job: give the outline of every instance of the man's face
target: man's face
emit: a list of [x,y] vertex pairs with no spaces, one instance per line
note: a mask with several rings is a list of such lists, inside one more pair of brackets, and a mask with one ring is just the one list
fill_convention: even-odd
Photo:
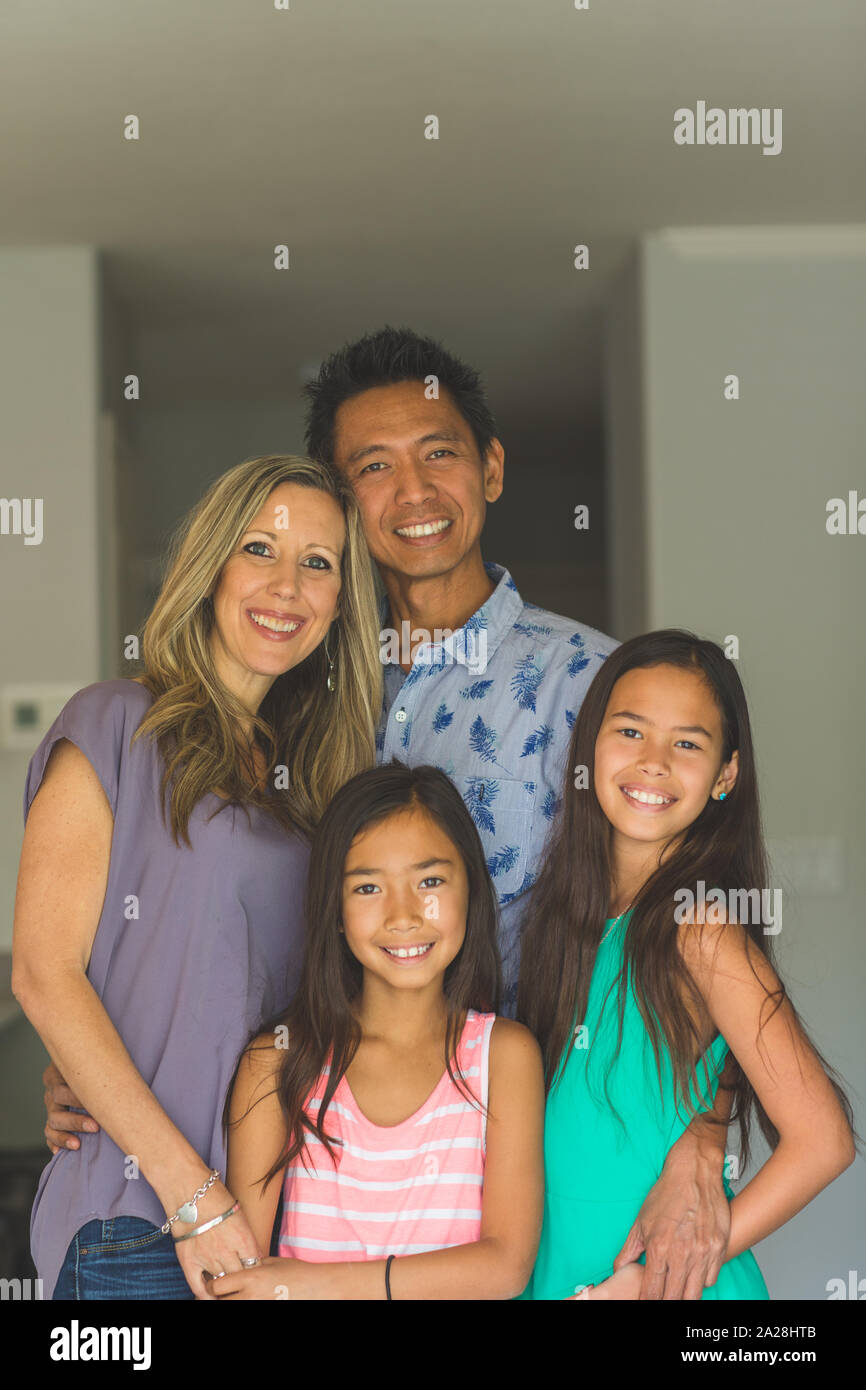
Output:
[[472,430],[444,390],[438,400],[426,400],[424,384],[414,381],[370,389],[343,403],[336,414],[334,460],[351,484],[360,507],[369,550],[382,571],[421,579],[443,575],[455,569],[478,544],[484,522],[487,502],[496,500],[502,491],[503,451],[495,439],[482,460]]

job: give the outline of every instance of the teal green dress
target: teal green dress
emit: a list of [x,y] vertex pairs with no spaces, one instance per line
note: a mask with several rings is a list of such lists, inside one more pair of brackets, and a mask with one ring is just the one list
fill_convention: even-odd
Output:
[[[614,1062],[618,1030],[617,984],[628,917],[609,919],[595,961],[584,1029],[575,1032],[547,1100],[545,1120],[545,1193],[543,1226],[536,1264],[522,1300],[564,1300],[586,1284],[598,1284],[613,1273],[613,1264],[647,1195],[661,1174],[666,1155],[691,1121],[688,1111],[675,1106],[669,1054],[661,1043],[662,1085],[660,1089],[652,1046],[631,988],[626,995],[621,1051]],[[702,1292],[705,1300],[768,1300],[769,1293],[751,1250],[723,1264],[716,1283]],[[719,1034],[697,1066],[698,1088],[692,1092],[699,1110],[711,1109],[729,1046]],[[724,1180],[729,1200],[735,1195]],[[605,1094],[605,1072],[611,1066]]]

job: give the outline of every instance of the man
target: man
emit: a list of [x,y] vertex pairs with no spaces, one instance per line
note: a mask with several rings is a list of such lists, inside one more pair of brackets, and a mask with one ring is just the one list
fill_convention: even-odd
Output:
[[[618,645],[613,638],[523,601],[506,569],[483,561],[480,543],[487,505],[503,491],[504,452],[477,373],[433,341],[407,330],[383,329],[344,347],[324,362],[316,380],[305,388],[309,403],[307,446],[312,457],[332,462],[349,479],[359,504],[369,548],[381,574],[385,695],[377,740],[378,760],[436,764],[456,782],[479,830],[499,903],[506,1014],[515,1010],[521,923],[562,789],[570,733],[577,711],[599,664]],[[695,1299],[715,1279],[727,1245],[730,1217],[721,1177],[724,1129],[695,1120],[673,1148],[617,1260],[618,1265],[648,1252],[642,1298]],[[48,1145],[74,1147],[88,1117],[61,1109],[78,1103],[53,1066],[45,1072]]]
[[350,481],[360,506],[368,544],[384,584],[383,617],[384,707],[377,740],[379,759],[438,765],[457,784],[478,828],[499,902],[505,1013],[513,1014],[516,1002],[521,922],[561,794],[568,745],[576,712],[598,667],[618,643],[592,628],[525,603],[505,568],[483,562],[480,542],[487,506],[502,494],[504,453],[477,374],[432,341],[405,330],[385,329],[333,354],[306,390],[310,403],[307,434],[308,453],[323,461],[331,459]]

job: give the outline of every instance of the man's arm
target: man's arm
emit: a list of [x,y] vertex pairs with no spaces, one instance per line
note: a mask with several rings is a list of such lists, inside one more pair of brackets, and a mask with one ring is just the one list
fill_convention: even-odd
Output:
[[47,1144],[54,1155],[62,1148],[73,1150],[80,1148],[80,1140],[74,1136],[83,1132],[98,1132],[99,1126],[91,1115],[64,1108],[70,1106],[82,1109],[79,1099],[70,1089],[56,1064],[52,1061],[45,1070],[42,1077],[45,1088],[44,1100],[47,1116],[44,1132]]
[[713,1110],[695,1117],[668,1153],[661,1176],[652,1187],[625,1242],[613,1265],[616,1271],[646,1252],[646,1266],[640,1294],[641,1300],[700,1300],[704,1287],[714,1284],[725,1258],[730,1230],[730,1209],[722,1180],[727,1130],[731,1107],[731,1092],[724,1087],[732,1082],[733,1065],[729,1057],[722,1072]]

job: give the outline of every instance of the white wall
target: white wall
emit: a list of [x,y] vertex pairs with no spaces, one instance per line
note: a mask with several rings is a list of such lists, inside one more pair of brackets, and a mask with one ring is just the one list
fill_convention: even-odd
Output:
[[[755,736],[765,827],[783,901],[783,928],[776,940],[780,968],[815,1043],[845,1077],[861,1130],[864,1125],[864,902],[866,895],[866,761],[862,723],[866,681],[863,609],[866,574],[866,535],[830,536],[825,527],[827,500],[857,488],[865,496],[866,228],[670,230],[649,238],[612,299],[607,348],[610,536],[615,631],[622,637],[662,626],[682,626],[720,642],[734,633]],[[862,1158],[791,1223],[755,1249],[773,1298],[825,1299],[827,1281],[856,1269],[866,1277],[866,1172]],[[740,400],[724,400],[722,379],[731,372],[740,375]]]
[[[0,497],[42,497],[44,534],[41,544],[25,546],[21,536],[0,535],[0,687],[36,683],[79,688],[104,677],[112,635],[110,630],[111,562],[115,542],[107,458],[101,445],[106,430],[100,419],[102,322],[106,312],[97,253],[92,247],[0,248]],[[44,1119],[40,1074],[48,1059],[39,1039],[10,995],[0,999],[0,1141],[3,1147],[41,1145]],[[11,949],[15,887],[23,828],[23,788],[30,751],[0,751],[0,954]]]
[[[96,252],[90,247],[0,248],[0,483],[2,497],[42,497],[44,534],[40,545],[25,545],[22,536],[0,535],[0,684],[65,683],[76,689],[101,678],[100,537],[97,521],[99,403],[99,276]],[[0,751],[0,951],[11,944],[14,892],[23,826],[22,797],[29,752]]]

